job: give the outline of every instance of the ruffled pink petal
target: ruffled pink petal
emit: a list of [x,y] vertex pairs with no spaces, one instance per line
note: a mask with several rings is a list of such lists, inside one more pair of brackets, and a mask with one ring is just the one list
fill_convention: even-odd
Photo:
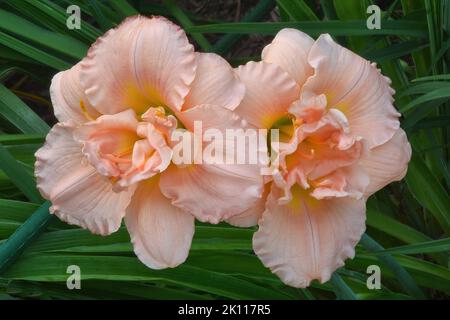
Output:
[[382,75],[373,64],[334,42],[330,36],[328,34],[319,36],[309,52],[308,61],[315,71],[314,75],[308,79],[302,89],[302,97],[307,96],[325,94],[327,99],[327,108],[337,108],[344,113],[348,119],[350,126],[351,133],[356,136],[360,136],[368,140],[369,149],[382,144],[391,138],[399,127],[398,119],[400,115],[393,106],[393,91],[390,87],[390,80]]
[[171,205],[170,200],[164,197],[161,193],[158,186],[157,178],[154,178],[140,183],[127,210],[125,221],[126,225],[131,237],[135,252],[141,262],[153,269],[173,268],[184,262],[188,255],[194,231],[194,217],[188,213]]
[[[303,176],[302,180],[308,179],[315,180],[331,173],[337,169],[357,163],[364,153],[366,148],[362,140],[349,136],[345,131],[345,124],[341,123],[342,119],[330,112],[316,122],[302,125],[295,130],[295,134],[289,142],[280,144],[280,165],[289,174]],[[307,187],[307,182],[301,184]]]
[[[161,175],[160,184],[161,190],[164,195],[172,200],[172,204],[191,213],[199,220],[214,223],[240,213],[250,208],[261,196],[263,188],[263,181],[260,171],[259,161],[263,158],[264,154],[258,154],[255,164],[239,164],[235,161],[230,164],[226,164],[227,154],[232,154],[236,155],[240,152],[249,152],[249,143],[246,144],[246,150],[237,150],[237,142],[234,149],[231,143],[226,142],[227,138],[226,131],[230,129],[241,129],[243,133],[247,128],[246,123],[230,110],[210,105],[200,105],[180,113],[178,116],[194,139],[195,120],[202,124],[202,133],[205,134],[207,130],[214,129],[221,135],[222,149],[217,152],[222,155],[222,161],[213,162],[208,156],[201,158],[202,162],[191,163],[169,166]],[[202,155],[206,155],[206,149],[214,141],[201,143],[203,150],[197,151]],[[228,140],[237,141],[230,136]],[[193,154],[190,159],[194,158]]]
[[117,159],[131,154],[134,144],[139,138],[136,133],[138,124],[135,112],[131,109],[112,115],[105,115],[101,116],[94,121],[89,122],[81,126],[74,130],[74,138],[82,144],[82,151],[90,162],[97,170],[101,174],[108,177],[118,177],[122,171],[121,169],[122,162],[118,162]]
[[333,272],[338,268],[344,265],[344,259],[353,258],[355,253],[354,249],[365,229],[365,203],[363,199],[359,200],[348,198],[335,198],[328,200],[317,200],[308,196],[298,187],[294,193],[294,198],[289,204],[279,205],[277,201],[278,195],[274,188],[269,196],[266,209],[259,223],[259,230],[254,234],[253,241],[254,250],[265,266],[269,268],[286,284],[296,287],[307,287],[314,278],[323,283],[329,280]]
[[314,42],[314,40],[306,34],[298,30],[287,28],[280,30],[271,43],[264,48],[262,52],[262,60],[269,63],[273,63],[279,66],[291,76],[297,82],[299,86],[302,86],[306,79],[313,74],[313,69],[307,62],[308,53]]
[[241,103],[234,111],[251,124],[258,128],[270,128],[275,121],[282,117],[286,116],[290,105],[294,101],[298,99],[300,88],[291,76],[276,65],[264,62],[250,62],[245,65],[239,67],[236,71],[239,79],[245,84],[246,88],[245,96]]
[[73,139],[73,125],[59,123],[52,128],[43,147],[36,152],[35,174],[37,178],[37,186],[43,196],[53,202],[49,212],[56,214],[62,220],[85,228],[96,234],[106,235],[116,231],[120,226],[122,218],[125,214],[125,210],[129,203],[133,192],[132,188],[119,193],[113,191],[111,182],[98,174],[93,166],[88,164],[81,152],[81,145]]
[[224,108],[216,105],[204,104],[206,105],[198,105],[185,111],[177,113],[177,117],[188,131],[194,132],[195,127],[195,123],[200,124],[203,131],[210,129],[218,129],[222,131],[226,130],[226,129],[243,128],[247,125],[247,122],[238,116],[236,112]]
[[357,199],[361,199],[369,184],[370,178],[361,166],[357,165],[354,165],[338,169],[329,175],[323,177],[313,182],[314,189],[310,195],[315,198],[320,200],[323,199],[329,199],[333,197],[351,197]]
[[197,105],[204,104],[212,104],[232,110],[236,108],[243,98],[245,91],[245,86],[237,78],[232,68],[226,60],[215,54],[211,53],[196,53],[197,68],[196,75],[182,110],[186,110]]
[[366,156],[361,159],[360,164],[369,176],[370,182],[365,192],[365,196],[368,197],[388,184],[394,181],[399,181],[406,175],[408,163],[411,157],[411,147],[403,130],[399,129],[389,141],[382,145],[372,149]]
[[163,171],[169,166],[172,156],[172,149],[168,146],[164,135],[160,131],[156,129],[154,125],[150,123],[141,123],[139,131],[147,131],[143,134],[147,138],[138,141],[134,144],[132,156],[131,158],[132,164],[128,170],[122,174],[118,184],[121,187],[125,187],[146,179],[150,178]]
[[179,167],[175,165],[170,166],[161,174],[160,183],[161,192],[167,197],[172,200],[172,204],[194,215],[198,220],[215,224],[234,215],[241,213],[251,207],[260,199],[262,191],[262,179],[259,174],[259,170],[249,165],[227,165],[197,164],[185,167]]
[[116,28],[109,31],[94,43],[82,64],[81,81],[90,103],[103,114],[113,114],[132,107],[137,113],[144,113],[149,107],[166,106],[174,110],[180,110],[189,91],[189,86],[194,79],[196,66],[193,46],[189,42],[184,32],[181,28],[162,17],[147,18],[142,16],[136,16],[127,19]]
[[226,220],[226,222],[234,226],[241,227],[249,227],[256,226],[263,213],[265,210],[266,202],[270,189],[270,183],[266,185],[262,197],[251,207],[245,211]]
[[73,120],[76,123],[83,123],[99,116],[99,114],[89,103],[80,84],[80,68],[81,70],[80,62],[70,69],[58,73],[53,77],[50,88],[50,94],[56,118],[61,122]]

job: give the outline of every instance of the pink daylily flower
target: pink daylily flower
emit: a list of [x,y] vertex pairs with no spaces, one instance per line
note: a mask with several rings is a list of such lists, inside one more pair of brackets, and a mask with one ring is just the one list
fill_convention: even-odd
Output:
[[335,43],[329,35],[322,35],[315,41],[307,35],[295,29],[284,29],[277,34],[272,43],[264,48],[261,62],[250,62],[236,69],[236,73],[247,89],[244,98],[235,111],[256,128],[276,128],[280,130],[279,167],[266,185],[264,197],[255,206],[241,214],[228,219],[230,224],[246,227],[258,224],[259,228],[253,238],[253,248],[265,266],[280,277],[283,282],[294,287],[307,287],[313,279],[327,282],[335,270],[344,265],[344,260],[355,255],[354,249],[365,230],[365,202],[368,197],[391,182],[403,179],[412,152],[405,133],[399,126],[399,114],[393,106],[393,91],[390,87],[390,80],[381,74],[375,65]]
[[246,210],[259,200],[263,182],[257,166],[247,165],[236,166],[228,165],[197,164],[178,166],[172,162],[173,144],[170,137],[174,130],[192,130],[194,120],[202,121],[204,127],[214,127],[220,130],[244,127],[243,121],[232,112],[244,97],[245,86],[240,82],[227,62],[217,55],[195,53],[184,32],[176,25],[161,17],[145,18],[140,16],[129,18],[116,28],[109,31],[95,42],[84,59],[69,70],[58,73],[53,79],[50,90],[55,114],[59,122],[51,130],[43,147],[37,151],[35,170],[37,185],[42,195],[52,202],[50,211],[66,222],[78,225],[96,234],[107,235],[118,230],[123,217],[137,256],[147,267],[158,269],[176,266],[186,260],[194,232],[194,219],[215,223]]

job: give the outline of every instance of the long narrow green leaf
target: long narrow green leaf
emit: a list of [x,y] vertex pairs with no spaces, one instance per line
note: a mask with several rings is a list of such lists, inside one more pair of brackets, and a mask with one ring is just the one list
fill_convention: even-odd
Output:
[[75,59],[80,59],[86,55],[87,50],[87,46],[81,42],[70,37],[43,29],[16,15],[7,11],[0,9],[0,29],[21,37],[26,40],[35,43],[53,50]]
[[115,282],[107,281],[83,281],[83,291],[91,289],[99,291],[100,297],[104,297],[104,294],[109,292],[127,295],[134,298],[144,299],[171,300],[200,300],[211,299],[210,296],[197,294],[188,291],[184,289],[176,289],[147,284],[143,283],[114,281]]
[[376,254],[388,253],[391,254],[418,254],[438,252],[450,252],[450,238],[446,238],[444,239],[434,240],[416,244],[396,247],[382,250],[374,252]]
[[1,219],[11,220],[18,222],[24,222],[32,213],[38,209],[39,205],[34,203],[25,202],[5,199],[0,199],[0,208],[1,216],[0,214]]
[[386,60],[391,60],[399,58],[428,47],[428,44],[421,41],[413,40],[409,40],[411,41],[407,41],[392,45],[388,47],[376,49],[370,51],[362,54],[366,59],[373,61],[380,62]]
[[135,258],[114,256],[45,255],[32,255],[22,258],[1,276],[8,279],[19,279],[37,281],[66,281],[67,277],[66,269],[70,265],[76,265],[80,266],[82,280],[92,279],[117,281],[121,280],[134,281],[160,281],[183,286],[233,299],[285,299],[290,297],[280,292],[254,284],[248,281],[224,274],[186,265],[182,265],[174,269],[154,270],[147,268]]
[[[128,233],[124,227],[113,234],[107,237],[92,235],[89,231],[81,229],[75,229],[63,230],[46,233],[30,246],[29,252],[55,251],[90,252],[112,252],[117,249],[123,252],[132,252],[131,246],[127,245],[130,239]],[[252,231],[247,229],[229,228],[207,226],[197,226],[194,238],[194,244],[192,245],[198,249],[205,249],[210,250],[238,246],[248,250],[251,245]]]
[[0,275],[7,270],[7,269],[19,256],[29,243],[33,241],[46,227],[52,217],[48,211],[50,204],[49,202],[45,202],[24,224],[22,224],[8,240],[0,246]]
[[6,119],[10,122],[16,127],[24,133],[29,134],[46,134],[49,130],[49,126],[35,113],[26,105],[15,95],[4,86],[0,83],[0,114]]
[[386,21],[381,29],[375,29],[371,30],[367,29],[365,20],[360,20],[356,21],[338,21],[300,22],[246,23],[229,23],[201,25],[187,28],[187,32],[192,33],[226,33],[249,34],[253,33],[264,34],[274,34],[284,28],[295,28],[300,30],[313,36],[317,36],[324,33],[328,33],[337,36],[349,35],[354,36],[381,35],[387,35],[408,36],[426,38],[427,34],[426,26],[420,21],[401,21],[397,20],[391,21]]
[[0,143],[4,145],[30,144],[42,144],[45,140],[45,135],[41,134],[3,134],[5,135],[0,135]]
[[441,75],[436,75],[421,77],[417,78],[412,80],[412,82],[426,81],[443,80],[450,80],[450,74],[439,74]]
[[[341,1],[333,0],[334,6],[338,18],[343,21],[350,21],[354,20],[367,19],[367,15],[366,12],[367,8],[370,4],[370,0],[350,1]],[[357,52],[361,52],[370,42],[371,38],[367,36],[359,37],[348,35],[347,42],[349,47],[353,50]],[[382,27],[383,28],[386,26],[383,20]]]
[[103,31],[106,31],[112,28],[113,28],[113,26],[112,22],[108,20],[97,2],[98,1],[92,0],[87,0],[87,2],[91,10],[92,15],[100,26]]
[[418,131],[424,129],[442,128],[449,127],[450,125],[450,115],[446,116],[442,115],[444,116],[429,117],[415,124],[412,128],[412,132]]
[[409,164],[408,172],[406,177],[406,181],[409,189],[416,199],[421,204],[431,212],[448,236],[450,233],[450,197],[442,186],[438,179],[434,175],[419,156],[413,152],[413,155]]
[[413,228],[385,214],[382,214],[373,208],[369,207],[367,209],[367,224],[370,226],[406,243],[411,244],[421,242],[431,241],[432,239],[424,234]]
[[317,16],[305,2],[304,0],[277,0],[278,6],[284,10],[293,20],[298,21],[310,20],[311,21],[317,21],[319,20]]
[[5,2],[23,16],[23,18],[40,25],[59,34],[64,34],[71,38],[75,38],[87,44],[92,43],[97,37],[101,35],[101,32],[83,19],[81,19],[80,29],[68,29],[66,23],[69,16],[65,9],[70,5],[81,5],[80,0],[75,3],[73,0],[64,7],[62,7],[53,1],[51,0],[23,0],[19,1],[13,0],[2,0]]
[[18,52],[43,64],[51,67],[58,70],[63,70],[71,68],[71,64],[59,58],[53,56],[24,42],[17,39],[3,32],[0,32],[0,43],[5,46]]
[[422,82],[410,85],[409,87],[404,90],[399,92],[396,96],[399,97],[409,96],[413,95],[424,94],[431,92],[437,89],[446,88],[450,89],[450,84],[449,82],[439,81],[433,81],[429,82]]
[[[443,267],[426,261],[425,260],[404,255],[396,255],[395,259],[414,279],[418,285],[429,288],[433,290],[438,290],[445,293],[450,294],[450,288],[447,283],[450,283],[450,272],[447,266]],[[397,284],[398,279],[397,275],[392,270],[390,266],[381,260],[375,255],[371,253],[369,254],[358,253],[354,259],[346,262],[347,267],[365,272],[367,267],[367,266],[375,264],[380,266],[383,278],[394,280]]]
[[27,70],[24,69],[15,65],[15,63],[11,63],[7,64],[4,64],[0,66],[0,83],[2,83],[12,74],[16,72],[23,73],[21,74],[26,74],[32,76],[32,73]]
[[6,61],[17,64],[17,63],[24,64],[37,64],[37,62],[26,56],[8,47],[3,45],[0,42],[0,58]]
[[[431,4],[430,0],[424,0],[424,2],[426,13],[426,17],[428,25],[429,35],[430,49],[431,57],[432,61],[435,58],[437,49],[437,45],[439,34],[438,30],[436,30],[436,26],[434,22],[434,14],[435,14]],[[433,67],[434,71],[436,71],[436,67],[434,65]]]
[[0,168],[11,180],[31,201],[38,203],[42,202],[42,198],[36,188],[34,179],[24,168],[11,154],[4,146],[0,144]]
[[357,300],[357,298],[355,294],[351,289],[342,279],[337,273],[338,272],[334,272],[331,278],[331,282],[333,286],[334,291],[338,300]]
[[421,96],[413,100],[409,103],[406,105],[399,108],[402,113],[409,111],[414,108],[420,105],[431,101],[443,99],[450,100],[450,87],[445,87],[443,88],[439,88]]
[[[417,298],[423,299],[425,296],[409,273],[404,269],[400,265],[395,259],[388,254],[384,253],[384,254],[377,255],[379,259],[387,264],[391,270],[395,273],[400,283],[407,293]],[[376,242],[376,241],[366,234],[364,234],[360,242],[363,247],[370,252],[377,252],[385,249]]]

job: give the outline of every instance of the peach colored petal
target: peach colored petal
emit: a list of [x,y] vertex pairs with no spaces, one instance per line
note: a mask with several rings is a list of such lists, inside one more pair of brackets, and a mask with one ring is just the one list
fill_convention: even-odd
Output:
[[172,149],[167,144],[166,138],[163,133],[156,129],[154,125],[150,123],[146,124],[140,124],[139,131],[146,130],[146,132],[142,135],[147,138],[135,142],[131,159],[131,167],[121,175],[118,185],[121,187],[125,187],[146,179],[150,178],[163,171],[169,166],[172,156]]
[[90,120],[89,118],[96,118],[99,114],[89,103],[80,84],[80,68],[81,70],[80,62],[70,69],[58,73],[53,77],[50,88],[50,94],[56,118],[61,122],[72,120],[78,123],[83,123]]
[[314,42],[314,40],[306,34],[298,30],[287,28],[279,31],[271,43],[264,48],[262,52],[262,60],[266,62],[276,64],[286,71],[301,87],[307,78],[313,74],[313,69],[307,62],[308,53]]
[[399,181],[406,175],[408,163],[411,157],[411,147],[403,130],[399,129],[389,141],[384,144],[372,149],[366,156],[361,159],[360,163],[370,177],[370,182],[366,190],[365,195],[367,197],[374,193],[393,181]]
[[309,98],[313,95],[325,94],[327,99],[327,108],[333,108],[338,109],[344,113],[348,119],[351,133],[356,136],[360,136],[367,139],[369,148],[383,144],[390,139],[399,127],[398,119],[400,115],[393,106],[393,91],[390,87],[390,80],[381,74],[373,64],[334,42],[330,36],[326,34],[319,37],[310,50],[308,60],[315,71],[314,75],[308,79],[302,89],[302,97]]
[[362,167],[358,165],[354,165],[335,170],[334,172],[326,176],[320,178],[312,182],[314,189],[310,195],[315,198],[320,200],[323,199],[329,199],[333,197],[351,197],[357,199],[361,199],[363,196],[366,189],[369,184],[370,179]]
[[131,153],[134,144],[139,138],[136,133],[138,124],[135,112],[131,109],[113,115],[105,115],[101,116],[94,121],[89,122],[74,130],[74,138],[83,145],[82,151],[89,161],[97,170],[102,175],[109,177],[118,177],[122,171],[121,165],[123,165],[124,161],[117,161],[117,157],[126,160]]
[[[334,114],[329,112],[318,121],[313,123],[303,125],[297,128],[293,137],[289,143],[284,144],[280,144],[280,163],[282,168],[287,172],[295,175],[300,174],[306,179],[314,180],[329,174],[337,169],[352,165],[358,162],[366,150],[363,141],[351,137],[346,134],[345,125],[339,117],[336,118]],[[301,183],[306,187],[308,183]]]
[[194,79],[196,65],[193,47],[189,42],[183,30],[163,17],[148,18],[141,16],[136,16],[127,19],[116,28],[109,31],[93,44],[82,64],[81,81],[90,102],[95,108],[104,114],[113,114],[132,107],[138,113],[144,113],[149,107],[166,106],[174,110],[180,110],[185,98],[189,91],[189,86]]
[[177,117],[182,123],[187,130],[193,132],[195,128],[195,121],[200,121],[203,131],[216,128],[216,129],[223,130],[235,128],[243,128],[247,124],[245,120],[241,119],[235,112],[216,105],[205,104],[203,105],[198,105],[185,111],[177,113]]
[[68,122],[66,123],[57,123],[50,131],[43,146],[35,154],[36,159],[35,168],[35,173],[37,181],[37,187],[44,198],[49,199],[51,192],[59,181],[58,177],[62,177],[70,172],[72,168],[80,165],[83,159],[81,151],[81,144],[77,143],[73,140],[73,130],[76,126],[75,122]]
[[95,120],[84,124],[75,129],[74,134],[75,139],[82,144],[82,152],[99,173],[107,177],[115,177],[115,187],[119,189],[127,187],[139,181],[147,179],[166,169],[172,159],[172,149],[168,146],[170,133],[176,128],[176,120],[173,116],[165,117],[162,113],[157,115],[154,107],[144,114],[144,122],[138,122],[135,112],[132,108],[113,115],[103,115]]
[[287,115],[290,104],[299,98],[299,87],[291,76],[276,65],[264,62],[250,62],[245,65],[239,67],[236,71],[239,79],[245,84],[246,88],[245,96],[241,103],[234,111],[251,124],[258,128],[270,128],[275,121],[282,117]]
[[125,221],[126,225],[131,237],[135,252],[141,262],[153,269],[173,268],[184,262],[187,258],[194,232],[194,217],[188,213],[171,205],[170,200],[164,197],[159,190],[157,177],[140,183],[127,210]]
[[[260,174],[260,164],[225,164],[208,162],[206,156],[203,163],[193,164],[172,165],[161,174],[160,184],[161,190],[164,195],[172,200],[172,204],[191,213],[199,220],[214,223],[240,213],[250,208],[261,196],[263,188],[263,180]],[[209,129],[215,129],[223,134],[223,149],[219,153],[223,154],[223,160],[226,161],[228,152],[239,152],[230,144],[226,143],[226,129],[247,129],[246,123],[230,110],[212,105],[200,105],[180,113],[179,118],[188,130],[193,130],[194,121],[201,121],[203,133]],[[205,143],[203,149],[210,143]]]
[[81,152],[81,145],[73,139],[73,125],[59,123],[52,128],[43,147],[36,152],[35,172],[37,179],[37,186],[43,196],[53,202],[49,212],[56,214],[61,220],[89,229],[92,233],[106,235],[116,231],[120,226],[122,218],[125,214],[125,210],[129,203],[133,192],[132,188],[119,193],[113,191],[111,182],[98,174],[93,166],[88,164]]
[[141,119],[154,125],[154,127],[168,137],[177,127],[177,119],[172,115],[166,115],[165,109],[161,107],[155,108],[149,108],[141,117]]
[[265,210],[266,202],[270,189],[270,183],[265,185],[264,192],[259,200],[251,207],[245,211],[226,220],[226,222],[234,226],[241,227],[249,227],[256,226],[263,213]]
[[223,107],[232,110],[236,108],[243,98],[245,91],[245,86],[237,78],[232,68],[227,61],[218,55],[211,53],[196,53],[197,68],[195,78],[191,86],[191,90],[186,98],[186,100],[182,110],[186,110],[197,105],[204,104],[211,104]]
[[307,123],[315,122],[319,121],[321,117],[325,114],[327,105],[327,99],[325,94],[317,95],[308,95],[304,93],[301,99],[297,100],[290,106],[289,110],[299,121],[303,121]]
[[359,200],[348,198],[335,198],[328,200],[317,200],[309,197],[298,187],[294,193],[294,198],[291,203],[284,205],[279,205],[276,200],[278,196],[276,189],[272,189],[272,193],[269,196],[266,209],[259,223],[259,230],[253,235],[253,249],[266,267],[279,276],[284,283],[296,287],[307,287],[314,278],[323,283],[329,280],[333,272],[338,268],[344,265],[344,259],[353,258],[355,253],[354,249],[365,229],[365,204],[363,199]]
[[215,224],[234,215],[241,213],[251,207],[260,199],[262,191],[262,179],[259,173],[259,169],[249,165],[226,165],[198,164],[185,167],[180,167],[172,165],[161,174],[160,183],[161,192],[167,197],[172,200],[172,204],[194,215],[198,220]]

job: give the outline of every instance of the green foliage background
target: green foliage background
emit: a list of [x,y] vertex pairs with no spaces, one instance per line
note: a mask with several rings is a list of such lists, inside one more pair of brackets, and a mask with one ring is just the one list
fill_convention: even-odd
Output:
[[[185,9],[174,0],[153,1],[125,0],[5,0],[0,2],[0,293],[0,299],[32,298],[37,299],[218,299],[437,299],[450,297],[449,251],[450,247],[449,153],[450,133],[450,0],[404,0],[378,1],[383,8],[381,30],[368,30],[366,26],[368,0],[261,0],[243,14],[240,22],[227,23],[209,20]],[[41,95],[33,90],[36,85],[48,89],[52,75],[71,66],[85,55],[90,44],[106,30],[117,24],[126,17],[137,13],[166,16],[183,26],[199,50],[216,52],[229,57],[230,50],[246,35],[256,34],[273,35],[284,27],[297,28],[315,37],[322,33],[329,33],[342,44],[368,59],[377,62],[383,73],[391,78],[396,92],[396,107],[403,113],[402,126],[407,132],[413,148],[413,155],[406,179],[382,189],[368,200],[367,231],[357,248],[357,256],[335,273],[331,281],[322,285],[315,281],[309,289],[297,289],[285,286],[260,263],[251,248],[252,229],[239,229],[223,224],[215,226],[198,224],[190,255],[186,263],[175,269],[156,271],[145,268],[134,255],[125,228],[108,237],[95,236],[86,231],[62,223],[48,214],[48,205],[37,192],[33,175],[34,153],[42,144],[49,127],[47,116],[51,107],[46,99],[48,91]],[[78,4],[84,13],[81,30],[69,30],[66,26],[66,7],[71,4]],[[366,286],[366,268],[373,264],[380,265],[382,273],[382,290],[368,290]],[[82,290],[66,290],[67,270],[68,265],[80,265],[82,272]],[[281,22],[265,22],[270,11],[279,13]],[[259,58],[241,56],[229,61],[235,64]]]

